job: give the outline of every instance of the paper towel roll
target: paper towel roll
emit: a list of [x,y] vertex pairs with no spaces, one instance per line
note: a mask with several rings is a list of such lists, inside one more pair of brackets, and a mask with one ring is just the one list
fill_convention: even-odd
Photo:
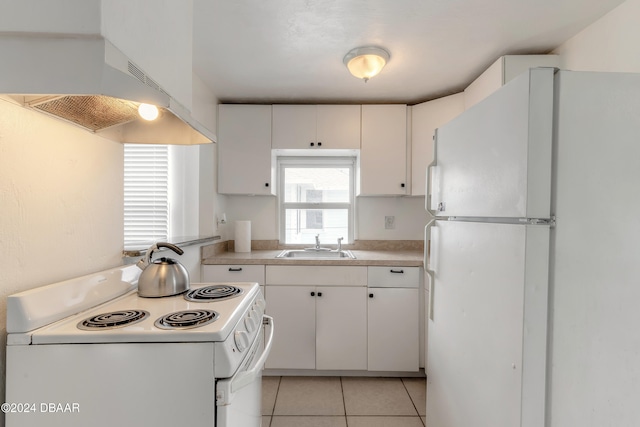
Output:
[[235,252],[251,252],[251,221],[235,221]]

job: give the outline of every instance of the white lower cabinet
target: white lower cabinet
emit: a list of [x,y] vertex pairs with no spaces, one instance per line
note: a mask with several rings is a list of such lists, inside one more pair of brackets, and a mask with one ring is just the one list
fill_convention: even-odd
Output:
[[278,333],[274,338],[273,346],[265,367],[272,369],[362,370],[367,370],[366,313],[366,287],[267,286],[267,311],[274,319]]
[[310,294],[315,293],[315,287],[307,286],[268,286],[266,289],[267,313],[274,318],[274,323],[277,331],[274,335],[274,339],[270,354],[264,368],[275,369],[316,369],[316,341],[315,337],[316,319],[316,298]]
[[368,371],[419,371],[419,346],[418,289],[388,288],[369,288],[368,311]]
[[324,288],[318,287],[317,291],[316,304],[316,369],[325,370],[367,370],[367,328],[366,315],[367,311],[366,296],[366,287],[336,287]]
[[274,318],[277,332],[265,368],[272,369],[376,371],[381,372],[417,372],[420,367],[420,286],[421,276],[419,267],[307,266],[267,266],[265,270],[267,313]]
[[367,370],[367,326],[366,267],[328,267],[266,266],[266,287],[267,313],[274,318],[277,332],[265,368],[272,369],[363,370]]
[[419,286],[420,274],[418,267],[369,267],[368,308],[368,371],[419,371],[420,348],[419,335]]

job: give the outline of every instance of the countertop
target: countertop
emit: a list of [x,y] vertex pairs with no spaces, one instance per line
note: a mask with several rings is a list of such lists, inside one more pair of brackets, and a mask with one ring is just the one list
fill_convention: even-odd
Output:
[[[164,242],[173,244],[181,248],[194,245],[214,242],[222,237],[218,235],[208,236],[179,236],[168,238]],[[159,243],[154,241],[152,242],[140,242],[136,244],[127,245],[124,249],[123,254],[124,257],[137,257],[145,255],[147,250],[155,243]]]
[[423,252],[418,250],[351,250],[357,259],[293,259],[275,258],[283,249],[277,250],[254,250],[244,253],[226,251],[203,259],[202,265],[258,265],[344,265],[353,266],[357,265],[370,266],[388,266],[423,267]]

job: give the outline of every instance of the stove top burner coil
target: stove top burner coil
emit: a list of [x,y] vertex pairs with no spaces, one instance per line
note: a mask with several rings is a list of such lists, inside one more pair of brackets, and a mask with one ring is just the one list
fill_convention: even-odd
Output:
[[213,285],[194,289],[186,293],[184,297],[187,301],[196,302],[209,302],[214,300],[218,301],[235,297],[240,295],[243,293],[243,289],[231,285]]
[[143,310],[124,310],[120,311],[117,311],[99,314],[95,316],[86,319],[78,323],[77,327],[82,330],[95,330],[102,329],[102,330],[119,328],[124,326],[133,324],[141,321],[150,315],[148,312]]
[[201,310],[197,309],[195,310],[188,310],[171,313],[161,317],[154,322],[155,326],[161,329],[185,329],[194,328],[206,325],[218,319],[219,315],[218,313],[210,310]]

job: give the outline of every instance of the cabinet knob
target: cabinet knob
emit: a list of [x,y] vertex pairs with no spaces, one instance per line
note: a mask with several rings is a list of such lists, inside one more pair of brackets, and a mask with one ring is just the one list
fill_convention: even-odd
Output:
[[322,292],[318,292],[317,296],[318,294],[318,297],[320,297],[322,296]]
[[310,145],[312,148],[314,146],[314,142],[311,142]]
[[373,292],[372,294],[371,292],[369,295],[369,298],[373,298],[374,296]]
[[267,183],[269,182],[265,183],[265,187],[269,187],[269,183]]
[[402,183],[400,184],[403,189],[405,187],[405,183]]
[[317,143],[318,147],[322,146],[322,142],[319,142]]
[[310,294],[312,297],[315,296],[315,292],[311,292]]

